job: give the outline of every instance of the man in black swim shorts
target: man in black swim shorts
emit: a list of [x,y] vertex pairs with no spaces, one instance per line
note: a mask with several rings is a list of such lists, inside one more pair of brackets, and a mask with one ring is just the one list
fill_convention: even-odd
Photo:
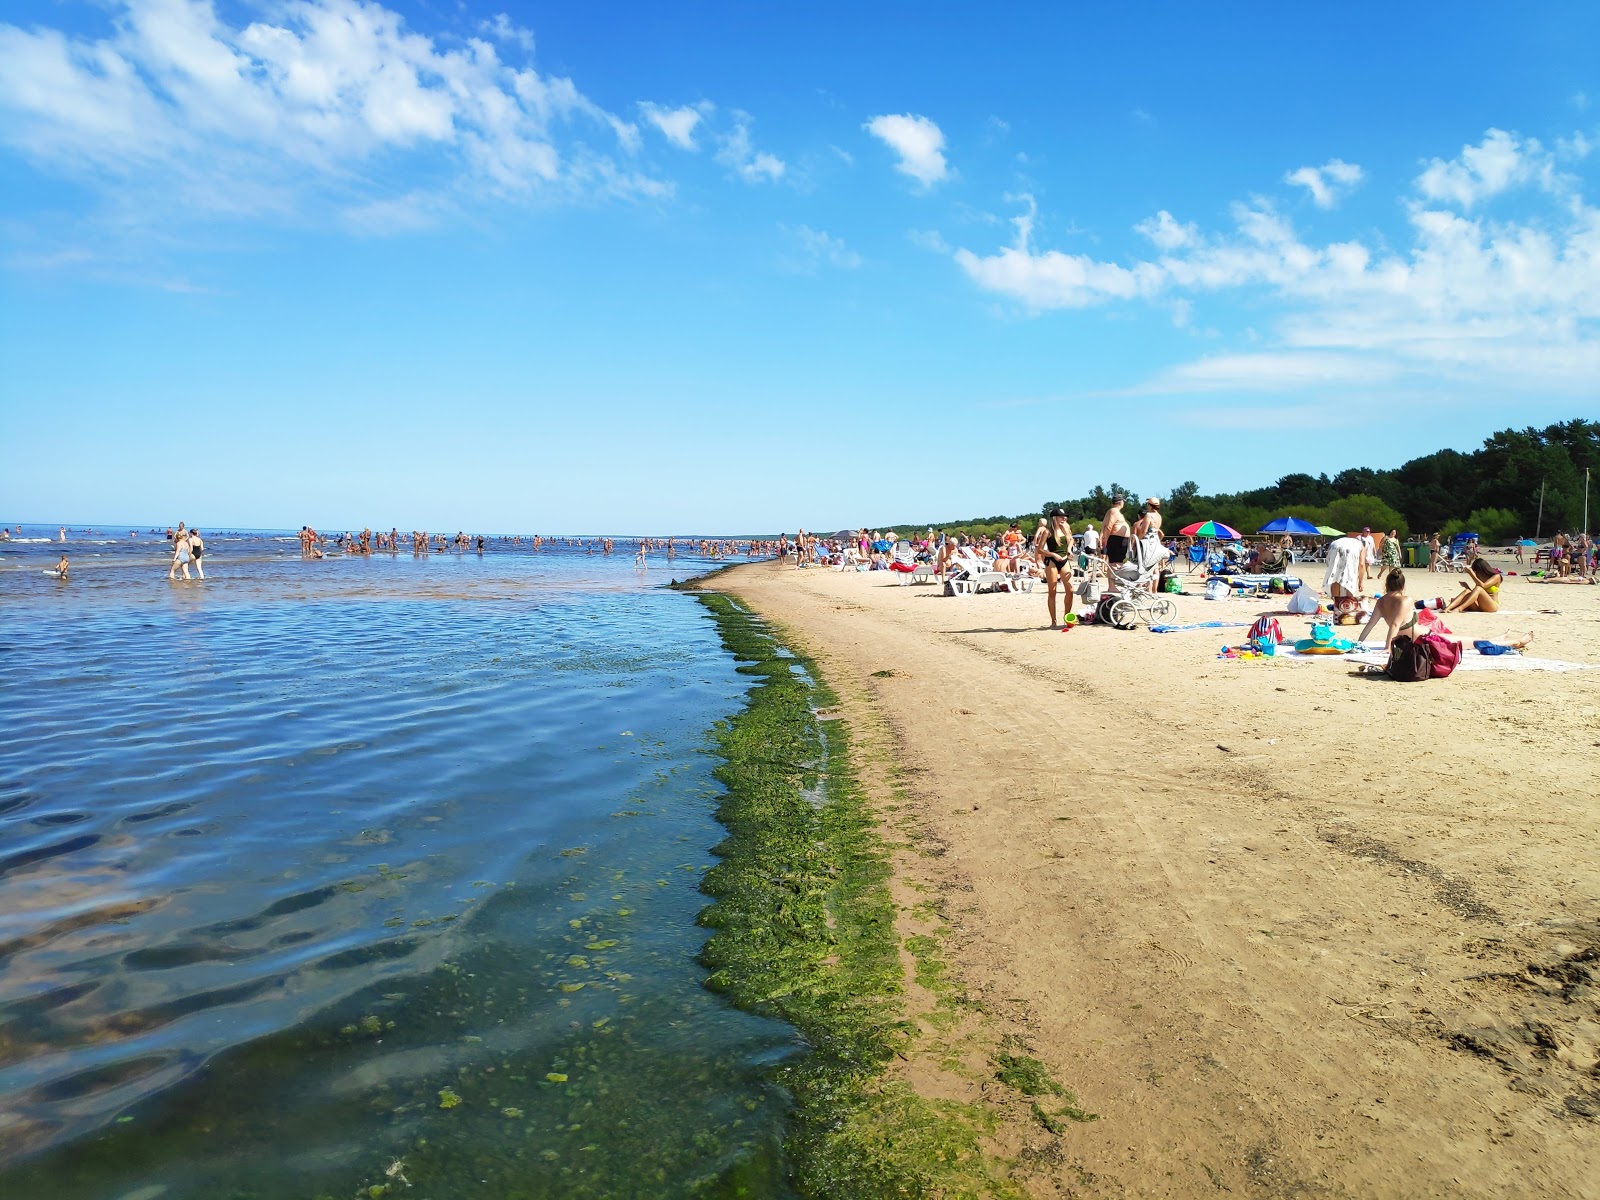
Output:
[[1123,513],[1124,496],[1113,496],[1112,504],[1105,516],[1102,529],[1104,552],[1110,566],[1121,565],[1127,561],[1131,542],[1131,529]]

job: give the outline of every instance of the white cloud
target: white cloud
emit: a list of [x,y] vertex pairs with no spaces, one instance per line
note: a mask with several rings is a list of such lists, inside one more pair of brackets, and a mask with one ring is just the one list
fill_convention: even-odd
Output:
[[1425,199],[1452,203],[1468,209],[1513,187],[1533,183],[1548,191],[1556,190],[1561,182],[1555,172],[1553,158],[1536,139],[1523,140],[1516,134],[1491,128],[1479,144],[1464,146],[1459,156],[1451,160],[1432,159],[1416,181],[1416,189]]
[[925,188],[951,176],[943,150],[946,139],[937,124],[923,116],[911,114],[875,116],[862,127],[887,144],[900,157],[895,169],[914,178]]
[[713,106],[706,104],[668,109],[649,102],[640,102],[639,108],[646,120],[656,127],[669,142],[683,149],[692,151],[699,149],[694,138],[696,128]]
[[751,119],[747,113],[735,112],[733,129],[719,137],[719,148],[716,155],[717,161],[732,170],[745,182],[756,183],[780,180],[786,172],[786,164],[775,155],[755,150],[749,131]]
[[1363,179],[1363,170],[1359,165],[1347,163],[1336,157],[1321,167],[1302,167],[1285,175],[1285,182],[1304,187],[1309,191],[1316,206],[1325,209],[1332,208],[1342,196],[1355,187]]
[[1139,264],[1133,269],[1079,255],[1067,255],[1054,250],[1036,255],[1030,245],[1036,209],[1032,196],[1023,196],[1028,211],[1013,219],[1016,235],[1012,245],[989,257],[980,257],[963,248],[955,251],[955,260],[981,288],[1015,297],[1031,308],[1084,307],[1113,299],[1127,299],[1151,294],[1160,287],[1161,272],[1149,264]]
[[[1234,204],[1231,226],[1205,233],[1162,210],[1135,228],[1154,245],[1154,256],[1118,262],[1033,247],[1034,205],[1028,196],[1012,243],[984,256],[958,247],[953,259],[980,288],[1034,310],[1145,302],[1169,307],[1180,327],[1193,319],[1189,305],[1210,294],[1234,293],[1279,315],[1260,331],[1260,346],[1243,353],[1224,352],[1165,371],[1139,391],[1299,390],[1326,384],[1377,387],[1412,379],[1472,386],[1487,384],[1595,395],[1600,374],[1600,209],[1585,204],[1570,181],[1557,176],[1540,144],[1490,130],[1478,146],[1416,182],[1417,194],[1405,197],[1408,233],[1396,246],[1358,239],[1311,242],[1265,197]],[[1517,220],[1491,220],[1460,211],[1520,180],[1538,186],[1538,201]]]
[[952,252],[952,248],[937,230],[913,229],[907,232],[908,239],[920,248],[940,254],[948,254]]
[[1177,222],[1167,210],[1160,210],[1156,215],[1138,224],[1135,229],[1163,250],[1174,250],[1193,243],[1198,240],[1197,227],[1192,224],[1184,225]]
[[[210,0],[120,0],[111,33],[101,38],[70,38],[56,30],[0,25],[0,138],[43,168],[122,192],[129,180],[193,206],[222,211],[288,210],[309,191],[340,197],[337,206],[356,213],[371,205],[414,203],[415,178],[428,177],[440,190],[512,197],[552,189],[658,195],[665,185],[614,163],[611,151],[631,152],[640,144],[637,127],[592,103],[571,80],[502,61],[494,41],[530,51],[533,37],[500,13],[483,28],[493,41],[472,37],[448,42],[412,31],[397,12],[367,0],[283,0],[262,20],[240,25],[220,17]],[[405,184],[387,183],[385,176],[410,174]]]
[[861,267],[862,257],[847,246],[843,239],[805,225],[796,227],[779,226],[794,244],[796,253],[785,258],[785,265],[791,269],[811,273],[824,266],[845,270],[852,270]]
[[479,22],[479,31],[505,44],[515,44],[527,53],[531,55],[535,47],[535,40],[532,31],[516,25],[507,14],[503,12],[496,14],[493,19]]

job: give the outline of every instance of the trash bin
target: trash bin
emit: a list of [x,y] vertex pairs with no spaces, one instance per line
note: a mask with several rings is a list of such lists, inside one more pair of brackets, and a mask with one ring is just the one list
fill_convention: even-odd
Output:
[[1403,565],[1408,568],[1413,568],[1418,565],[1416,559],[1417,546],[1413,543],[1408,543],[1403,545]]
[[1415,550],[1416,566],[1425,568],[1429,565],[1431,556],[1430,546],[1426,543],[1416,543]]

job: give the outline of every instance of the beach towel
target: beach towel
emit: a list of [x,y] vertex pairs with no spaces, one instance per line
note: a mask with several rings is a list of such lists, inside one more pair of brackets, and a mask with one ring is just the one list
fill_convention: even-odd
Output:
[[[1462,656],[1455,668],[1456,673],[1493,670],[1566,672],[1595,669],[1597,665],[1529,657],[1525,655],[1488,656],[1473,654]],[[1347,664],[1352,663],[1379,668],[1387,667],[1389,655],[1380,644],[1364,643],[1362,648],[1344,655],[1302,655],[1287,647],[1278,649],[1278,658],[1297,662],[1328,661]]]
[[1245,628],[1249,623],[1243,622],[1208,621],[1188,624],[1157,624],[1150,626],[1151,632],[1160,633],[1168,633],[1183,632],[1207,629],[1234,628]]

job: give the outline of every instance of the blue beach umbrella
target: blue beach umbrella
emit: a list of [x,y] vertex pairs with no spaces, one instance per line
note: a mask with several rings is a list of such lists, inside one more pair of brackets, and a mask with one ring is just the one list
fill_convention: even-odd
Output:
[[1317,526],[1300,518],[1292,516],[1285,516],[1274,519],[1261,527],[1257,532],[1311,536],[1316,536],[1320,532]]

